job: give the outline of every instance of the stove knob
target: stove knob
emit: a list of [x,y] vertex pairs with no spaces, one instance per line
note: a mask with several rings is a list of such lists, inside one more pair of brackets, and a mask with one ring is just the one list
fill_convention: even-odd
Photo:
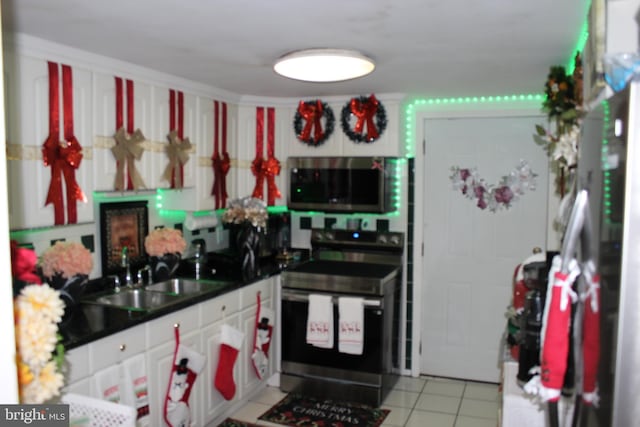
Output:
[[335,237],[333,233],[331,232],[326,232],[325,237],[326,240],[334,240]]
[[390,243],[395,246],[399,246],[400,244],[400,237],[397,235],[392,235],[390,239]]
[[387,236],[385,235],[380,235],[378,238],[378,243],[382,244],[386,244],[387,242]]
[[313,233],[312,239],[316,241],[322,241],[323,239],[323,233],[319,231]]

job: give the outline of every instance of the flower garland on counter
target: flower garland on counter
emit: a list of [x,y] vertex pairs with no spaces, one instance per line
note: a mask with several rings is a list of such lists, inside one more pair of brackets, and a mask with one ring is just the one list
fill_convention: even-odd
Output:
[[487,208],[492,212],[496,212],[499,209],[507,209],[511,207],[516,200],[528,190],[533,191],[536,187],[536,175],[531,169],[527,161],[521,160],[514,170],[502,177],[497,185],[488,184],[484,179],[480,177],[476,169],[461,168],[454,166],[451,168],[452,172],[450,179],[453,185],[454,190],[459,190],[466,198],[473,199],[477,199],[477,207],[483,210]]
[[[362,96],[352,99],[343,106],[341,113],[341,123],[343,131],[351,141],[358,143],[362,142],[371,143],[378,139],[386,128],[387,122],[386,112],[384,106],[376,98],[373,94],[368,97]],[[352,129],[351,120],[352,115],[357,119]],[[364,129],[366,125],[366,134]]]
[[[295,114],[293,123],[295,133],[298,139],[308,145],[313,146],[318,146],[325,142],[333,133],[335,120],[333,111],[328,104],[319,100],[300,102]],[[325,124],[324,131],[322,127],[322,119],[324,119]],[[303,128],[303,119],[305,123]]]

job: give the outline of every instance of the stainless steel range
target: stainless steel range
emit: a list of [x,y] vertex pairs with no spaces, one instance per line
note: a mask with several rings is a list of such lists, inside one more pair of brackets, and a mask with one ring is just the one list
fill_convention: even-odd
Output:
[[[402,274],[402,256],[404,245],[404,234],[394,232],[384,232],[313,229],[311,238],[312,256],[311,261],[282,273],[282,360],[281,389],[286,392],[295,392],[327,398],[358,402],[379,406],[398,378],[400,353],[399,327]],[[363,298],[364,308],[363,353],[355,355],[340,352],[337,340],[338,334],[338,299],[345,296]],[[331,295],[334,306],[334,342],[332,348],[320,348],[306,343],[308,308],[308,302],[310,294]]]

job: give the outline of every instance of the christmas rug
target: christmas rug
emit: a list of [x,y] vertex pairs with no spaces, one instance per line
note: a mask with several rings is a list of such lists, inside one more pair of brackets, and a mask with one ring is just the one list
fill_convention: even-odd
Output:
[[245,422],[230,418],[227,418],[221,423],[216,427],[258,427],[257,425],[250,423]]
[[327,399],[317,399],[295,394],[290,394],[258,418],[262,420],[287,426],[298,427],[316,426],[335,427],[376,427],[380,426],[390,411],[386,409],[375,408],[362,404],[332,401]]

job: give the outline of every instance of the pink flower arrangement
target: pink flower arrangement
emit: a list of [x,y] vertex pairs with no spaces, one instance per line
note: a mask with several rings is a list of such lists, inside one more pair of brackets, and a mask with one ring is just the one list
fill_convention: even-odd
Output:
[[176,253],[181,254],[186,248],[186,242],[184,239],[181,231],[173,228],[161,228],[152,231],[150,234],[145,237],[145,242],[144,244],[147,254],[151,256],[161,256],[165,254]]
[[92,271],[93,265],[93,257],[88,249],[78,242],[71,242],[59,241],[50,247],[42,254],[41,261],[42,272],[45,277],[52,277],[59,273],[64,278],[69,278],[79,274],[84,275],[88,275]]

